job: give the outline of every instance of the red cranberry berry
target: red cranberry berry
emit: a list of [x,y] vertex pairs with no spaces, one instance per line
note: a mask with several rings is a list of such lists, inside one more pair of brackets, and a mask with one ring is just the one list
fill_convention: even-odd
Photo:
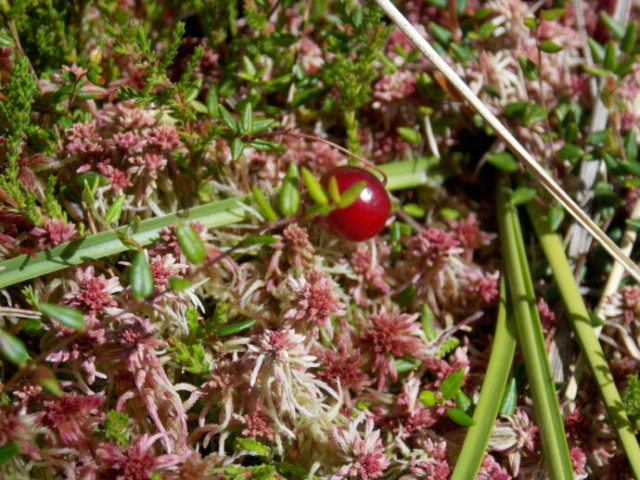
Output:
[[358,242],[372,238],[383,229],[390,214],[391,204],[389,196],[382,182],[374,175],[368,171],[358,167],[350,166],[343,166],[332,169],[324,174],[321,180],[322,185],[327,189],[332,176],[336,178],[339,192],[342,193],[357,183],[364,181],[366,185],[356,200],[349,207],[333,210],[326,218],[322,219],[322,225],[338,236],[349,241]]

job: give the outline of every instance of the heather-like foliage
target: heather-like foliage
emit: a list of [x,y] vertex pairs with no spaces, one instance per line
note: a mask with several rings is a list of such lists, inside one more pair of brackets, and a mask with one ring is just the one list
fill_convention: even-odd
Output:
[[[497,168],[514,174],[515,203],[537,202],[549,207],[554,231],[565,232],[564,211],[539,190],[482,119],[460,101],[447,82],[373,3],[343,0],[143,1],[97,0],[0,2],[0,478],[167,479],[216,478],[449,479],[478,401],[494,336],[502,260],[494,202]],[[583,187],[577,180],[582,163],[602,158],[605,175],[592,189],[593,211],[615,239],[627,225],[637,228],[639,81],[636,11],[625,25],[596,12],[606,6],[585,0],[577,12],[573,6],[510,0],[473,1],[401,0],[400,7],[479,96],[572,195]],[[380,235],[358,244],[342,240],[323,228],[311,190],[326,171],[344,164],[360,165],[360,155],[384,172],[392,193],[392,214]],[[477,476],[484,479],[535,478],[546,460],[526,376],[517,357],[495,426]],[[631,474],[591,379],[586,375],[574,399],[559,388],[572,467],[576,478],[627,478]],[[639,419],[637,367],[640,360],[640,291],[630,283],[606,295],[600,312],[605,351],[636,432]],[[536,292],[547,348],[559,366],[554,374],[559,383],[572,374],[579,352],[563,330],[556,288],[535,247],[531,246]],[[593,304],[612,263],[596,248],[584,260],[585,300]],[[607,126],[595,130],[588,120],[600,100],[611,120]],[[9,277],[26,268],[34,272],[20,284]]]

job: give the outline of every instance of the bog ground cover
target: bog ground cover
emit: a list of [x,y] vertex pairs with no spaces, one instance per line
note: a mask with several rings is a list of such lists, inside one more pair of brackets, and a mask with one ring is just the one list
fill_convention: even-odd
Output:
[[640,224],[638,142],[640,79],[637,8],[628,2],[562,2],[402,0],[395,5],[546,172],[624,252],[619,263],[573,219],[577,214],[549,193],[549,183],[520,164],[517,151],[393,22],[387,2],[262,0],[228,1],[0,0],[0,474],[1,478],[138,479],[497,479],[568,478],[640,479],[640,381],[640,300],[633,247]]

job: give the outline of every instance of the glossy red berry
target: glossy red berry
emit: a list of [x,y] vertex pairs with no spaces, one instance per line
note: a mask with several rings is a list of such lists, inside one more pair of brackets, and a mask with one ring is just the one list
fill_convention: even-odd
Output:
[[391,204],[389,196],[382,182],[374,175],[368,171],[358,167],[348,166],[341,166],[333,169],[325,173],[321,180],[322,185],[327,189],[331,177],[335,177],[337,182],[339,192],[342,193],[357,183],[364,181],[366,185],[358,197],[352,204],[345,208],[333,210],[322,222],[324,226],[336,235],[344,239],[356,242],[364,241],[375,236],[383,229],[391,211]]

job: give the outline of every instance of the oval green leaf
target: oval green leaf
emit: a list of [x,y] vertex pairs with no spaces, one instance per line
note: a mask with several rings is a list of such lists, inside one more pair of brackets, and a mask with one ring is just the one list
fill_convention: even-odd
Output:
[[336,178],[332,175],[329,180],[328,187],[328,192],[332,202],[336,204],[340,204],[341,200],[341,196]]
[[462,410],[458,408],[450,408],[446,410],[446,412],[448,417],[457,424],[462,426],[469,427],[474,425],[473,419]]
[[0,352],[4,358],[17,365],[21,365],[25,363],[29,357],[24,343],[18,338],[2,329],[0,329]]
[[519,171],[519,164],[515,157],[511,153],[507,152],[496,152],[488,155],[487,157],[487,161],[496,167],[502,170],[512,173]]
[[540,43],[539,47],[541,51],[549,54],[553,54],[563,50],[563,47],[550,40],[545,40],[541,42]]
[[15,443],[10,443],[0,446],[0,466],[6,464],[12,458],[20,453],[20,446]]
[[85,319],[84,315],[80,310],[62,305],[58,305],[46,303],[40,303],[38,306],[38,310],[44,315],[49,317],[54,320],[67,327],[79,331],[83,331],[85,328]]
[[193,283],[191,281],[183,278],[177,277],[170,277],[169,280],[169,285],[172,291],[181,291],[185,289],[190,287]]
[[214,84],[210,85],[210,86],[206,96],[206,100],[205,100],[208,113],[211,118],[215,118],[219,115],[218,106],[219,106],[218,99],[218,95],[217,88]]
[[218,327],[215,329],[216,333],[219,337],[224,336],[232,335],[240,332],[251,327],[256,323],[256,319],[248,320],[236,323],[223,325]]
[[257,186],[252,186],[252,192],[257,204],[263,214],[267,220],[272,222],[276,220],[277,218],[275,211],[270,204],[266,199],[261,191]]
[[140,299],[148,298],[154,292],[154,281],[151,269],[149,265],[147,257],[144,250],[137,250],[134,257],[129,273],[129,280],[131,287],[131,291],[134,297]]
[[323,186],[321,184],[306,167],[302,167],[302,175],[309,194],[312,199],[316,204],[321,205],[327,205],[329,202],[329,200]]
[[246,101],[241,111],[241,121],[240,125],[243,132],[248,133],[253,132],[253,114],[252,105],[250,101]]
[[517,205],[516,206],[525,204],[534,199],[537,193],[537,189],[528,187],[522,186],[517,188],[513,193],[511,198],[513,205]]
[[422,141],[422,137],[421,133],[413,128],[405,127],[398,127],[397,130],[398,134],[405,140],[411,144],[417,144]]
[[237,137],[232,140],[231,147],[231,156],[233,160],[235,160],[239,159],[243,152],[245,147],[245,146],[244,142],[239,138]]
[[125,199],[126,199],[126,195],[121,195],[116,198],[107,211],[105,215],[104,219],[106,223],[111,224],[116,222],[120,219]]
[[57,397],[61,397],[63,395],[63,391],[59,382],[57,378],[51,369],[42,365],[40,365],[34,369],[31,373],[31,377],[41,386],[49,393]]
[[176,237],[183,253],[189,262],[196,264],[202,263],[206,257],[206,248],[202,240],[198,234],[189,223],[181,222],[176,225]]
[[507,384],[504,392],[499,411],[499,415],[505,415],[509,416],[513,415],[516,409],[517,405],[517,384],[515,378],[511,378]]
[[339,204],[339,208],[347,208],[357,200],[364,189],[366,188],[367,184],[365,181],[360,181],[341,193],[341,200]]
[[449,400],[455,397],[460,390],[461,387],[464,380],[465,373],[463,367],[453,372],[446,378],[445,378],[437,390],[442,393],[444,400]]
[[426,211],[418,205],[414,203],[408,203],[404,204],[402,208],[405,213],[414,218],[422,218],[426,215]]
[[435,393],[431,391],[427,390],[420,392],[419,397],[420,401],[426,406],[429,407],[433,406],[436,404],[436,400]]

